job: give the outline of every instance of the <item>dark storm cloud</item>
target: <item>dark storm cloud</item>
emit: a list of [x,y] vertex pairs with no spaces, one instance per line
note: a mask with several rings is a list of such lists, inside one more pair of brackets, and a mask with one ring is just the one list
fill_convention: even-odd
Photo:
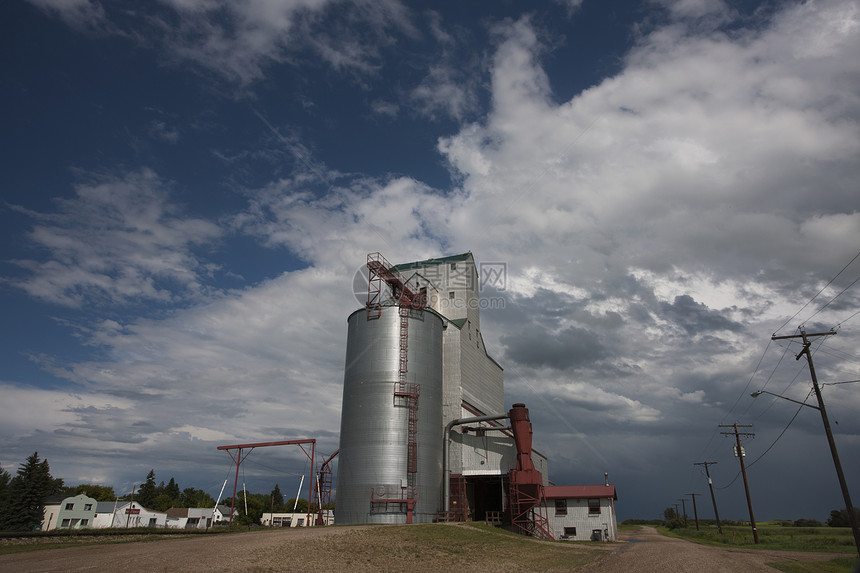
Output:
[[706,305],[697,302],[689,295],[676,296],[673,303],[663,302],[659,304],[662,317],[671,321],[683,329],[689,334],[694,334],[719,330],[740,330],[744,326],[726,318],[718,311],[709,309]]
[[520,330],[516,335],[504,335],[499,339],[505,348],[505,358],[517,363],[534,367],[548,367],[560,370],[592,366],[608,356],[607,349],[599,342],[595,334],[585,329],[572,326],[553,334],[535,324]]

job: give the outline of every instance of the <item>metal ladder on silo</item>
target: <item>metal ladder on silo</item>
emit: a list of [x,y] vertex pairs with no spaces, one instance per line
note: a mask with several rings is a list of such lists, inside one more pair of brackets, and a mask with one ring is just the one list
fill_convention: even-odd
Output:
[[397,398],[405,398],[408,412],[407,433],[407,485],[411,488],[415,488],[415,476],[417,472],[417,435],[418,413],[418,401],[420,394],[420,385],[415,383],[406,383],[406,376],[408,369],[408,321],[410,309],[404,306],[399,306],[400,326],[399,380],[395,383],[394,396],[396,404]]

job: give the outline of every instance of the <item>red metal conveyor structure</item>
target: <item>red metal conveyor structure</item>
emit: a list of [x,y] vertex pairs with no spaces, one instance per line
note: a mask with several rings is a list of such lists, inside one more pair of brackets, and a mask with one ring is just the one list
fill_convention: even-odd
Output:
[[[217,449],[227,451],[236,466],[234,485],[231,505],[230,518],[228,524],[228,532],[231,531],[235,504],[239,470],[241,464],[255,448],[262,447],[286,445],[299,445],[303,452],[307,455],[311,462],[311,469],[313,469],[315,450],[315,439],[302,439],[295,440],[242,444],[234,445],[218,446]],[[308,489],[308,510],[306,523],[310,523],[310,508],[313,490],[313,480],[310,479]],[[305,444],[310,444],[311,448],[310,454],[305,448]],[[238,450],[235,456],[232,450]],[[216,503],[220,501],[216,499]]]
[[532,443],[532,427],[529,417],[529,411],[522,402],[513,405],[508,415],[517,451],[516,468],[510,470],[508,475],[509,483],[509,501],[513,531],[546,539],[553,539],[545,512],[543,481],[541,473],[536,469],[531,459]]

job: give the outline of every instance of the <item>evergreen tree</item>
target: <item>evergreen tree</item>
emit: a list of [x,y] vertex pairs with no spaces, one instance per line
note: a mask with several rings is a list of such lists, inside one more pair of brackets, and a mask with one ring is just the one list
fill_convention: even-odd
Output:
[[147,476],[146,481],[141,485],[135,498],[136,501],[142,506],[150,509],[154,507],[155,501],[158,495],[156,486],[154,469],[151,469]]
[[168,483],[165,487],[164,492],[172,500],[179,500],[181,496],[180,489],[178,485],[175,481],[173,477],[171,477]]
[[284,509],[284,499],[277,483],[271,493],[271,507],[273,512],[282,512]]
[[6,501],[7,493],[11,477],[8,471],[4,470],[0,465],[0,512],[4,508]]
[[47,460],[40,461],[37,451],[33,453],[19,468],[16,476],[10,480],[6,489],[6,496],[0,514],[0,529],[11,531],[26,531],[38,528],[42,521],[44,509],[44,498],[61,490],[63,486],[61,479],[56,479],[51,476],[49,465]]

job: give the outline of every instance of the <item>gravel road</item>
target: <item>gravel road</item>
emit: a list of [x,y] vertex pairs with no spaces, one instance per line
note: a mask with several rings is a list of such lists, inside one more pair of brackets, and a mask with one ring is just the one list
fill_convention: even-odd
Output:
[[648,573],[661,572],[684,573],[734,573],[773,572],[777,570],[765,564],[775,562],[804,561],[824,561],[839,557],[851,556],[846,554],[833,554],[728,548],[701,545],[680,539],[662,536],[653,527],[644,527],[636,532],[621,532],[621,538],[626,542],[596,565],[584,569],[582,573]]
[[[121,570],[187,572],[194,571],[218,572],[237,571],[249,572],[290,571],[325,573],[380,572],[456,571],[460,573],[495,572],[508,569],[501,555],[494,564],[491,558],[478,563],[464,555],[452,562],[452,556],[430,551],[418,555],[414,548],[398,547],[396,539],[379,546],[380,536],[371,536],[370,525],[264,531],[251,534],[168,538],[152,541],[41,550],[0,556],[0,572],[51,572],[114,571]],[[597,563],[583,568],[563,567],[554,571],[579,571],[583,573],[698,573],[775,572],[764,563],[784,561],[821,561],[844,555],[739,549],[704,546],[678,539],[660,536],[654,528],[645,527],[634,533],[622,532],[623,542],[615,544],[578,544],[581,550],[594,551],[605,556],[594,555]]]

